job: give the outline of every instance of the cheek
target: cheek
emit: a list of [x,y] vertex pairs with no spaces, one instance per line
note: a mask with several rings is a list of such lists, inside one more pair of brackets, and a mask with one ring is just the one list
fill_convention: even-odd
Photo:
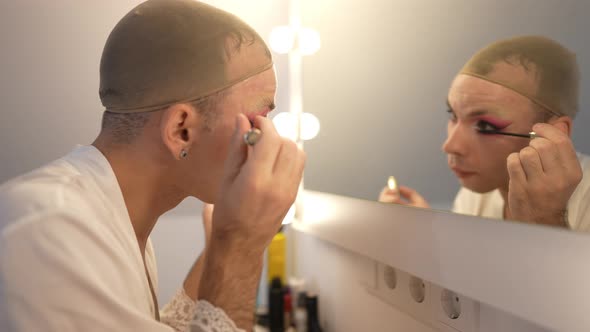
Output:
[[481,160],[487,165],[483,166],[494,172],[502,172],[506,170],[506,161],[509,155],[514,152],[518,152],[523,148],[528,145],[528,141],[524,140],[520,141],[520,138],[502,137],[491,136],[493,137],[484,137],[481,141],[481,152],[480,154]]

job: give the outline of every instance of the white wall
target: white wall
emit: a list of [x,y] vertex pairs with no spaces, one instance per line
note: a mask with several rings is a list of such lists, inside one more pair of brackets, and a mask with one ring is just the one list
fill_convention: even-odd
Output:
[[306,188],[374,200],[390,175],[395,175],[400,183],[416,188],[435,206],[449,206],[459,186],[454,176],[448,169],[440,146],[446,137],[446,96],[452,78],[473,53],[492,41],[521,34],[542,34],[557,40],[577,53],[582,73],[581,110],[574,127],[574,143],[579,151],[590,153],[590,132],[585,129],[590,123],[590,95],[585,84],[590,76],[590,48],[587,41],[589,0],[448,0],[444,1],[420,0],[303,0],[303,25],[318,29],[322,38],[322,47],[318,53],[303,59],[304,110],[316,114],[323,125],[318,138],[305,143],[308,158],[305,181]]

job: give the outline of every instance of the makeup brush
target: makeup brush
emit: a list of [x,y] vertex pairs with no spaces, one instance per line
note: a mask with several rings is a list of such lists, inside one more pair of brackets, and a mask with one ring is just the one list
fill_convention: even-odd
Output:
[[260,138],[262,134],[260,130],[256,128],[252,128],[245,134],[244,135],[244,142],[247,144],[252,146],[256,144]]
[[262,134],[261,130],[258,130],[260,129],[254,127],[254,125],[252,121],[250,121],[251,128],[243,137],[245,143],[252,146],[256,144],[260,138]]
[[477,128],[476,129],[477,131],[482,134],[493,135],[502,135],[518,137],[526,138],[531,139],[538,137],[536,133],[532,131],[526,134],[514,133],[506,132],[495,130],[485,130]]

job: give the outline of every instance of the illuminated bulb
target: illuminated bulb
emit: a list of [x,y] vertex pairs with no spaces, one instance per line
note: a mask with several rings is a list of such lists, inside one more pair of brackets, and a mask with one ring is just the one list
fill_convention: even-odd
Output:
[[388,181],[388,186],[389,190],[397,190],[397,183],[394,176],[389,176]]
[[312,139],[317,136],[320,130],[320,124],[318,118],[314,115],[310,113],[303,113],[301,116],[301,136],[300,136],[302,140],[308,140]]
[[279,26],[272,29],[269,39],[269,43],[272,50],[280,54],[285,54],[290,52],[293,48],[295,42],[296,34],[293,28],[289,26]]
[[288,211],[282,222],[283,225],[289,224],[293,222],[295,215],[295,204],[293,204]]
[[[297,141],[297,119],[294,114],[287,112],[283,112],[277,114],[272,120],[279,134],[294,141]],[[300,140],[310,140],[317,136],[320,130],[320,124],[317,117],[310,113],[303,113],[301,116],[301,125]]]
[[320,48],[321,43],[320,36],[318,32],[310,28],[302,28],[299,30],[298,37],[299,49],[302,55],[310,55],[316,53]]
[[297,126],[296,117],[294,114],[287,112],[282,112],[274,116],[272,120],[279,134],[283,137],[288,138],[296,142],[297,136]]

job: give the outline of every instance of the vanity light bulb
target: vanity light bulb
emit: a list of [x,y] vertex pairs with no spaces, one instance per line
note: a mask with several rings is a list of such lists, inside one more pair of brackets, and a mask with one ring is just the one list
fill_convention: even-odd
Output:
[[296,117],[294,114],[287,112],[282,112],[274,116],[272,120],[279,134],[283,137],[289,138],[295,142],[297,138],[297,134],[296,130],[297,126]]
[[269,38],[269,42],[271,49],[277,53],[281,54],[285,54],[290,52],[293,48],[295,43],[296,34],[293,28],[289,26],[279,26],[272,29]]
[[299,48],[301,55],[311,55],[315,53],[320,49],[321,43],[320,37],[319,33],[315,30],[310,28],[301,28],[298,34],[298,38]]
[[301,140],[309,140],[315,138],[318,134],[320,130],[320,123],[317,117],[310,113],[303,113],[301,116]]

